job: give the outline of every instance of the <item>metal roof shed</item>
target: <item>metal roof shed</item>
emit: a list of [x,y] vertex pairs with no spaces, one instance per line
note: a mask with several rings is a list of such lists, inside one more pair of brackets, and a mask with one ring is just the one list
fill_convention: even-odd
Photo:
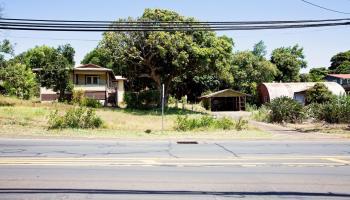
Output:
[[244,93],[230,89],[227,89],[219,91],[206,95],[202,96],[199,98],[203,100],[201,101],[208,101],[208,104],[211,111],[244,111],[245,109],[246,101],[246,97],[250,95],[248,95]]

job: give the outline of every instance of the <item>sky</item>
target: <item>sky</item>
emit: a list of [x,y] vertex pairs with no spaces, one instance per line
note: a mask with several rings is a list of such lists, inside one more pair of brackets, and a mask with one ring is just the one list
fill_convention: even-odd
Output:
[[[1,5],[3,9],[2,13],[3,17],[12,18],[48,19],[71,20],[115,20],[121,18],[141,16],[145,8],[156,8],[169,9],[177,12],[182,15],[194,17],[201,21],[233,21],[266,20],[294,20],[340,18],[350,18],[350,15],[327,11],[307,4],[299,0],[175,0],[0,0]],[[301,29],[239,31],[232,31],[218,32],[217,35],[226,35],[234,40],[234,51],[239,51],[252,49],[253,45],[263,39],[266,45],[269,57],[273,49],[284,46],[289,46],[297,44],[304,48],[304,53],[309,66],[301,72],[305,72],[314,67],[328,67],[332,56],[339,52],[350,50],[350,26],[339,26],[337,27],[325,27]],[[76,52],[75,60],[78,65],[83,57],[97,45],[102,33],[66,32],[20,31],[0,30],[0,39],[8,39],[15,44],[15,53],[17,54],[39,45],[46,45],[55,47],[59,45],[69,43],[74,47]],[[339,11],[350,13],[350,0],[308,0],[312,2]]]

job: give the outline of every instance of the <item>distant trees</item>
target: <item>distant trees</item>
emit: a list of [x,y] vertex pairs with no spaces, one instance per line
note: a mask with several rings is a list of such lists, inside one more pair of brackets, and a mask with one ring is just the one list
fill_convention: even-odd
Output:
[[331,58],[331,66],[328,68],[333,72],[331,73],[344,74],[350,73],[350,49],[349,51],[341,52],[335,55]]
[[307,66],[307,62],[305,61],[305,57],[303,52],[303,48],[302,48],[297,45],[295,45],[291,47],[283,47],[273,50],[271,57],[271,62],[276,65],[278,69],[280,72],[276,77],[276,81],[289,82],[299,82],[300,78],[299,73],[301,68],[305,68]]
[[5,59],[5,55],[7,54],[12,55],[13,53],[13,47],[10,42],[9,40],[4,40],[0,42],[0,67],[4,67],[6,62]]

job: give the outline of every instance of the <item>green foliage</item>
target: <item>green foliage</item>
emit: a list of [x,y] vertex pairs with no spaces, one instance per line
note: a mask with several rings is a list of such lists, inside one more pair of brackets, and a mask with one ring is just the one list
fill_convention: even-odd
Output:
[[5,67],[6,62],[5,59],[5,55],[12,55],[13,53],[13,47],[10,42],[9,40],[4,40],[0,42],[0,67]]
[[157,107],[157,105],[160,105],[160,95],[159,91],[155,90],[144,90],[146,91],[134,92],[125,92],[124,95],[124,100],[127,105],[127,109],[128,108],[147,109]]
[[86,97],[85,96],[85,92],[82,90],[74,90],[73,92],[72,99],[72,103],[80,106],[84,106],[94,108],[98,108],[102,107],[102,105],[98,100]]
[[267,52],[266,48],[267,48],[264,42],[262,40],[260,41],[254,45],[253,51],[252,52],[254,55],[259,57],[262,58],[266,56]]
[[271,58],[271,62],[275,64],[280,72],[276,77],[276,81],[291,82],[296,82],[300,81],[299,72],[301,68],[305,68],[307,65],[303,51],[303,48],[301,48],[297,45],[295,45],[291,47],[283,47],[273,50]]
[[3,81],[2,86],[4,87],[7,94],[16,96],[23,99],[28,99],[34,96],[37,87],[35,74],[30,70],[32,69],[27,69],[25,65],[21,64],[12,64],[0,69],[0,76]]
[[85,108],[83,107],[78,107],[76,108],[72,108],[67,111],[64,115],[59,115],[59,114],[58,110],[56,110],[50,114],[49,119],[49,128],[52,129],[75,128],[80,128],[84,129],[89,128],[97,128],[101,127],[103,123],[102,119],[95,114],[94,110]]
[[73,90],[72,95],[72,103],[75,104],[80,105],[83,103],[85,96],[84,98],[85,92],[82,90]]
[[331,58],[331,66],[328,68],[334,73],[350,73],[350,49],[349,51],[341,52],[335,55]]
[[332,94],[328,89],[323,83],[316,83],[314,86],[306,91],[306,102],[307,104],[316,103],[325,103],[331,100],[332,96]]
[[350,123],[350,96],[340,96],[338,97],[333,97],[329,102],[321,104],[316,103],[308,105],[308,108],[309,116],[321,121],[325,121],[329,123]]
[[309,73],[304,73],[299,75],[300,79],[300,82],[312,82],[311,78]]
[[271,111],[269,114],[270,121],[275,122],[281,123],[283,122],[292,123],[301,122],[305,117],[305,113],[301,104],[293,99],[292,99],[288,97],[279,97],[274,99],[270,102],[268,106]]
[[63,45],[65,46],[60,46],[56,49],[52,47],[44,46],[38,46],[18,56],[13,60],[23,63],[28,67],[32,69],[37,68],[41,68],[41,70],[38,74],[38,78],[42,87],[51,88],[56,92],[59,92],[59,100],[64,102],[65,98],[65,93],[71,91],[73,86],[71,82],[70,71],[73,67],[74,63],[73,59],[74,55],[74,49],[69,45]]
[[175,129],[181,131],[188,131],[200,129],[218,129],[227,130],[234,129],[239,131],[247,128],[247,125],[248,121],[240,118],[237,122],[229,118],[224,117],[222,118],[217,119],[212,116],[206,115],[204,115],[200,117],[193,117],[191,118],[186,115],[184,116],[177,116]]
[[261,107],[255,110],[249,112],[252,112],[251,117],[253,120],[265,122],[270,122],[270,110],[266,105],[262,105]]
[[95,99],[85,97],[83,100],[83,102],[79,105],[93,108],[101,108],[102,106],[101,102]]
[[322,67],[318,68],[314,68],[310,69],[309,74],[311,83],[312,82],[320,82],[324,81],[325,78],[329,72],[326,68]]
[[244,119],[241,117],[235,122],[234,126],[235,130],[240,131],[246,129],[248,126],[248,120]]
[[232,73],[234,76],[234,88],[242,92],[250,94],[258,99],[257,88],[258,85],[264,82],[272,82],[277,74],[278,74],[278,70],[274,64],[262,57],[254,55],[251,51],[244,51],[242,52],[238,52],[233,55],[232,69]]
[[[130,91],[137,91],[145,89],[136,87],[143,76],[143,85],[148,86],[152,81],[158,90],[161,88],[161,84],[165,85],[166,98],[173,88],[173,81],[177,79],[184,83],[196,76],[200,76],[211,73],[215,74],[223,80],[232,81],[232,75],[229,71],[233,42],[230,38],[223,36],[217,37],[214,31],[189,31],[185,32],[173,31],[165,32],[161,31],[149,32],[120,32],[108,31],[103,34],[103,38],[96,49],[86,57],[83,62],[98,62],[103,63],[112,68],[116,74],[120,74],[128,78]],[[195,20],[193,18],[182,16],[175,12],[161,9],[146,9],[141,17],[137,18],[120,19],[119,22],[140,22],[144,21],[158,23],[156,22],[177,21],[190,22]],[[183,91],[187,91],[192,85],[185,85]]]

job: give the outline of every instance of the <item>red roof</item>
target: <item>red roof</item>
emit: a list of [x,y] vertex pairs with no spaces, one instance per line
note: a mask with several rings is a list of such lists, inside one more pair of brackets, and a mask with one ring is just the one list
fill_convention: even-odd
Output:
[[328,76],[330,76],[343,79],[350,79],[350,74],[328,74]]

